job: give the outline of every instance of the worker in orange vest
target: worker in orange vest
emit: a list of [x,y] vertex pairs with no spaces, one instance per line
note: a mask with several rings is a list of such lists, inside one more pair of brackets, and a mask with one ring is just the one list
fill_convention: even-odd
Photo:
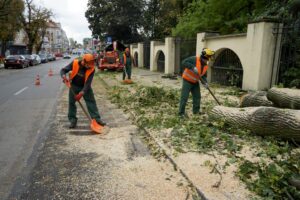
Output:
[[[135,67],[136,65],[134,58],[131,56],[129,48],[126,48],[122,58],[123,60],[124,67],[123,72],[123,82],[131,83],[131,72],[132,70],[131,67],[133,63]],[[126,74],[128,79],[125,81]]]
[[200,114],[200,106],[201,96],[199,82],[200,76],[205,82],[203,87],[207,87],[206,74],[208,67],[208,62],[213,55],[214,55],[214,51],[211,50],[205,47],[202,51],[200,56],[195,56],[189,57],[183,60],[182,62],[182,66],[184,70],[183,74],[182,75],[183,80],[182,87],[181,98],[179,108],[179,115],[183,117],[184,115],[185,117],[185,110],[186,104],[188,100],[190,91],[192,93],[193,101],[193,114]]
[[71,84],[71,89],[75,92],[73,93],[70,89],[69,94],[69,101],[68,118],[70,122],[69,128],[75,128],[77,124],[77,119],[76,114],[77,110],[75,102],[78,101],[83,97],[86,103],[88,111],[92,119],[96,119],[97,123],[103,126],[107,124],[103,121],[102,121],[98,110],[91,85],[94,76],[95,70],[95,57],[91,54],[84,54],[82,59],[74,59],[70,64],[65,67],[61,69],[60,73],[62,78],[64,82],[68,81],[66,74],[71,71],[69,77]]

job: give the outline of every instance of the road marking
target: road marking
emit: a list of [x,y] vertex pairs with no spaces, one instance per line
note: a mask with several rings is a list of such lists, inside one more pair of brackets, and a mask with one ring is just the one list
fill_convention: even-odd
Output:
[[18,95],[27,89],[28,89],[28,87],[24,87],[24,88],[15,93],[14,95]]

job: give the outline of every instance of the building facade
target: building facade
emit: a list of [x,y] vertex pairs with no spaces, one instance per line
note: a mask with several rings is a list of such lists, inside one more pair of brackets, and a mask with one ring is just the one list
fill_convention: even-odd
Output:
[[60,23],[56,23],[56,22],[50,20],[48,23],[46,31],[46,33],[43,39],[42,50],[43,51],[50,53],[59,53],[64,52],[69,50],[69,41],[67,36],[65,32],[62,28]]

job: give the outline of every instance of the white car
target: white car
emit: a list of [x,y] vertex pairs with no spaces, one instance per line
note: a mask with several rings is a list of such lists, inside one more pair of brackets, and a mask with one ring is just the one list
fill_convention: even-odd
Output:
[[65,59],[70,59],[72,57],[68,54],[64,54],[63,57]]
[[37,63],[40,64],[41,64],[41,60],[40,56],[36,54],[32,54],[32,57],[33,55],[36,61],[37,59]]

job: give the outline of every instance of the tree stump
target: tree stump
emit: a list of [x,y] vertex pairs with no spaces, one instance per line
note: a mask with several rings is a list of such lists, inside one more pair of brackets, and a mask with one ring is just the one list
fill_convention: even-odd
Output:
[[300,141],[300,110],[283,109],[271,107],[259,107],[237,108],[233,108],[221,106],[215,106],[209,115],[213,118],[218,119],[222,118],[231,125],[247,129],[256,134],[264,136],[274,136],[287,139],[293,139],[296,141]]
[[263,91],[257,91],[259,92],[254,92],[246,94],[241,97],[240,104],[239,106],[242,107],[249,107],[264,106],[271,107],[273,106],[273,102],[269,101],[267,98],[267,92]]
[[276,107],[285,108],[297,109],[298,111],[300,108],[300,90],[298,89],[280,88],[276,88],[272,87],[267,93],[267,98],[274,103]]

